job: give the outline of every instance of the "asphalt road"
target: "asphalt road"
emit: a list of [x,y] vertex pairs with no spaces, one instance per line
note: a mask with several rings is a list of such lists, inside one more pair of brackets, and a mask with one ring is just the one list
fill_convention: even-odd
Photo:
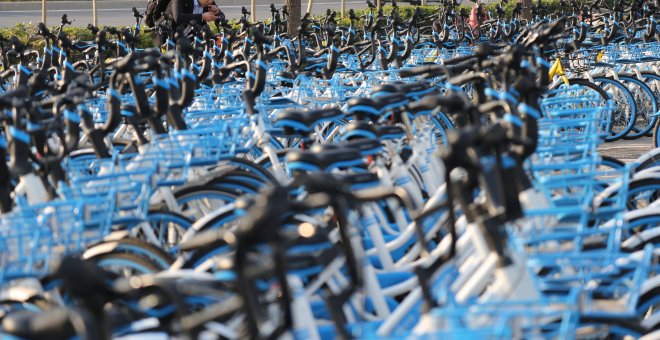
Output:
[[[127,0],[107,1],[99,0],[98,5],[99,25],[129,26],[134,24],[135,20],[132,15],[131,8],[136,7],[143,13],[147,0]],[[73,25],[83,27],[92,22],[92,1],[58,1],[48,3],[47,10],[47,25],[52,26],[59,24],[62,14],[67,14],[70,21],[74,20]],[[36,24],[41,21],[41,2],[35,1],[25,1],[23,2],[0,3],[0,27],[12,26],[21,22]],[[241,7],[246,6],[249,10],[250,2],[246,0],[217,1],[228,19],[241,17]],[[312,14],[322,14],[328,9],[340,10],[340,0],[319,0],[313,4]],[[256,15],[258,20],[269,18],[270,14],[269,7],[271,3],[283,4],[283,1],[256,0]],[[358,9],[366,7],[366,1],[346,0],[346,10],[351,8]],[[303,0],[303,12],[307,9],[305,0]]]
[[599,148],[600,155],[605,155],[613,157],[625,162],[630,162],[647,152],[653,149],[653,142],[651,137],[646,137],[635,140],[620,140],[615,142],[602,144]]

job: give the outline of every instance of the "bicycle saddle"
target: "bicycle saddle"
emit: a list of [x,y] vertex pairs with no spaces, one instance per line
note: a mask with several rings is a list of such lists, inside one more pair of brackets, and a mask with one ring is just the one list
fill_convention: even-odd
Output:
[[352,98],[347,102],[349,114],[353,115],[356,120],[363,120],[367,118],[371,120],[377,120],[381,114],[388,110],[400,107],[406,104],[409,100],[405,94],[399,92],[391,94],[372,99],[370,98]]
[[318,152],[293,150],[287,154],[286,159],[289,167],[293,170],[309,171],[312,170],[321,170],[328,171],[337,168],[344,168],[362,165],[363,161],[362,157],[358,151],[346,148],[335,148],[337,149],[322,150]]
[[352,140],[364,138],[375,139],[379,137],[378,127],[365,121],[354,121],[345,126],[342,138],[346,140]]
[[342,142],[340,145],[357,150],[362,156],[368,156],[377,154],[381,152],[383,148],[382,142],[378,139],[355,139],[348,141]]
[[[449,100],[453,97],[446,95],[442,96],[430,94],[421,99],[412,103],[406,107],[406,111],[411,119],[415,119],[420,116],[432,114],[438,106],[439,99]],[[461,101],[457,99],[457,103],[461,103]]]
[[310,235],[300,236],[299,223],[294,223],[287,234],[282,240],[286,245],[287,252],[286,255],[288,270],[299,271],[298,274],[307,275],[314,275],[321,271],[334,260],[336,259],[339,254],[337,245],[329,241],[328,236],[323,232],[319,232],[319,227],[313,227],[317,230]]
[[414,83],[392,84],[387,84],[379,85],[374,87],[372,95],[375,97],[380,97],[381,95],[399,93],[403,94],[410,98],[415,97],[426,94],[435,90],[428,84],[420,82]]
[[399,92],[399,91],[398,87],[394,84],[380,84],[382,85],[377,85],[373,87],[372,94],[373,95],[385,94],[389,94]]
[[331,150],[338,150],[340,149],[357,151],[363,156],[367,156],[379,153],[383,147],[379,139],[356,139],[351,141],[344,141],[339,143],[317,144],[313,145],[310,149],[311,152],[318,153],[323,152]]
[[74,337],[76,334],[75,330],[70,320],[71,315],[67,309],[59,308],[39,313],[26,310],[21,310],[8,314],[2,321],[2,331],[21,338],[34,339],[66,339]]
[[399,139],[404,137],[405,136],[405,132],[402,127],[398,126],[382,126],[378,128],[379,135],[379,139],[384,140]]
[[319,124],[339,118],[343,116],[343,114],[341,110],[337,108],[332,108],[328,109],[322,109],[306,111],[290,110],[278,114],[273,124],[278,127],[284,128],[285,132],[290,134],[309,133],[313,131],[315,125]]
[[356,120],[363,120],[367,119],[372,120],[376,120],[380,115],[379,109],[377,107],[376,103],[370,98],[352,98],[347,101],[348,109],[348,114],[353,115]]
[[348,184],[352,190],[358,190],[377,186],[381,185],[380,181],[377,175],[373,173],[358,173],[356,174],[351,174],[339,176],[338,177],[340,180]]
[[296,78],[296,77],[292,72],[286,71],[279,71],[276,75],[276,79],[282,78],[283,79],[290,79],[292,80]]
[[382,140],[389,140],[402,138],[405,134],[403,128],[396,126],[379,126],[368,123],[364,121],[356,121],[349,124],[345,127],[345,131],[343,135],[343,139],[351,140],[359,138],[370,138]]

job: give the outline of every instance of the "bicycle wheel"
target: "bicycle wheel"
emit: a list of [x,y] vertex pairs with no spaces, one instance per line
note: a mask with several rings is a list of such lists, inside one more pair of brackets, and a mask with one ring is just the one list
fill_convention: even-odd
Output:
[[109,272],[114,273],[126,278],[133,277],[137,275],[155,274],[164,270],[147,259],[131,253],[106,253],[89,259],[97,264],[101,268]]
[[614,102],[614,110],[611,121],[609,135],[604,139],[609,142],[618,140],[626,136],[634,127],[637,116],[637,109],[634,97],[628,88],[620,82],[608,77],[594,77],[594,83],[602,88],[610,97]]
[[635,179],[631,181],[627,188],[627,191],[623,192],[619,188],[616,190],[608,192],[604,198],[603,196],[601,202],[609,202],[618,195],[626,194],[626,206],[628,211],[631,211],[647,207],[659,198],[660,198],[660,179],[650,178],[645,178],[643,179]]
[[655,119],[654,115],[658,110],[657,98],[649,86],[644,82],[631,76],[619,76],[619,81],[627,86],[634,98],[637,110],[637,116],[632,130],[623,138],[628,139],[636,139],[645,135],[654,127]]
[[[641,72],[642,79],[649,88],[650,88],[654,95],[658,104],[658,110],[660,110],[660,76],[652,72]],[[653,128],[658,120],[658,116],[652,116],[652,128],[647,132],[647,136],[652,136]]]
[[[579,87],[583,87],[585,91],[589,92],[590,94],[597,93],[601,97],[602,105],[606,105],[607,101],[611,98],[608,93],[604,91],[601,87],[587,79],[577,78],[569,78],[568,81],[570,86]],[[566,85],[564,82],[559,82],[550,88],[552,89],[556,89]],[[549,95],[550,97],[553,95]]]
[[597,180],[594,187],[597,192],[604,190],[608,187],[612,174],[617,170],[619,170],[625,167],[625,163],[613,157],[607,156],[601,156],[601,159],[598,165],[597,171],[598,171],[603,175],[597,176]]
[[653,134],[653,144],[655,148],[656,148],[660,147],[660,135],[659,137],[660,129],[660,120],[657,120],[654,126],[652,136]]
[[223,161],[213,168],[217,168],[226,165],[230,165],[235,166],[238,168],[254,174],[262,178],[264,183],[276,183],[277,181],[273,175],[266,169],[257,163],[248,159],[237,157],[233,157],[225,161]]
[[601,165],[605,168],[614,169],[620,169],[624,167],[625,163],[614,157],[608,156],[601,156],[601,160],[600,165]]
[[660,149],[654,149],[639,157],[638,159],[641,163],[635,167],[635,172],[638,172],[642,170],[651,168],[660,165]]
[[193,221],[196,221],[216,209],[234,201],[241,195],[240,193],[226,188],[220,188],[215,186],[200,185],[181,188],[173,193],[181,210],[182,215]]
[[215,179],[212,183],[214,187],[234,190],[239,192],[243,194],[256,194],[267,185],[257,182],[253,177],[249,177],[250,173],[244,172],[245,176],[238,174],[234,175],[230,174],[226,175],[221,178]]
[[[657,313],[660,308],[660,281],[657,277],[650,279],[646,282],[638,300],[636,307],[636,312],[642,317],[646,319],[651,319],[651,316]],[[660,320],[660,319],[656,318],[656,320]]]
[[643,179],[641,180],[633,180],[629,185],[628,191],[627,206],[630,211],[647,207],[660,197],[660,179]]
[[123,238],[121,239],[104,241],[89,247],[82,256],[86,259],[92,259],[96,257],[111,253],[125,253],[134,255],[143,258],[148,259],[152,266],[158,267],[161,271],[170,267],[173,262],[172,256],[159,247],[156,246],[143,240],[132,238]]
[[448,143],[447,134],[449,131],[454,129],[453,123],[451,121],[444,113],[440,112],[435,115],[431,117],[432,123],[431,130],[434,144],[440,146],[447,145]]
[[[608,105],[608,101],[612,98],[608,93],[599,86],[593,82],[589,81],[588,79],[576,78],[569,78],[568,81],[570,86],[575,87],[580,87],[584,94],[587,94],[591,96],[595,95],[597,99],[594,100],[598,101],[592,104],[595,106],[600,106],[604,107]],[[559,82],[550,88],[555,89],[565,86],[565,82]],[[608,120],[603,122],[608,126],[611,126],[611,117],[606,117],[602,118]],[[554,95],[549,93],[548,97],[552,97]]]
[[652,244],[656,246],[660,244],[660,231],[657,227],[660,223],[660,214],[654,213],[647,210],[640,215],[642,216],[636,216],[626,219],[627,227],[630,230],[622,235],[621,250],[625,252],[632,253],[638,251],[642,251],[647,244]]
[[151,230],[150,233],[139,231],[138,235],[149,242],[154,243],[163,249],[172,252],[171,250],[177,246],[185,232],[189,229],[193,222],[189,219],[182,215],[162,209],[148,212],[147,221]]
[[580,334],[580,339],[619,339],[632,338],[637,339],[648,331],[642,326],[638,320],[612,317],[585,317],[581,316],[576,332],[578,334]]

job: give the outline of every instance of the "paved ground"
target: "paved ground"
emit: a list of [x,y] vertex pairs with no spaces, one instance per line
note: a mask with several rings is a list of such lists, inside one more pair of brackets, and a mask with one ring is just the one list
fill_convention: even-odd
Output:
[[641,155],[649,151],[653,148],[653,142],[651,137],[646,137],[635,140],[621,140],[611,143],[606,143],[599,148],[601,155],[611,156],[623,161],[628,162],[633,161]]
[[[99,0],[98,5],[99,25],[129,26],[134,24],[135,20],[132,16],[131,8],[136,6],[142,13],[148,0],[121,0],[105,1]],[[57,1],[48,3],[47,10],[47,24],[51,26],[59,24],[61,16],[66,13],[70,20],[75,20],[73,25],[83,27],[92,22],[92,1]],[[24,1],[20,2],[0,3],[0,27],[11,26],[21,22],[31,22],[35,24],[41,21],[41,1]],[[244,5],[249,11],[250,1],[246,0],[220,0],[221,8],[228,18],[237,18],[241,16],[241,9]],[[283,5],[284,0],[256,0],[256,13],[258,21],[270,17],[269,7],[271,3]],[[326,9],[340,10],[340,0],[319,0],[314,2],[312,9],[313,14],[325,13]],[[346,0],[346,10],[351,8],[358,9],[366,7],[366,1]],[[303,0],[303,12],[307,10],[307,1]]]

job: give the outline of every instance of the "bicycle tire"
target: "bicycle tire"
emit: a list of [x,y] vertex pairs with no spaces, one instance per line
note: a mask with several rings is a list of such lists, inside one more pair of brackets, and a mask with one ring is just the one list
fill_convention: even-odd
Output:
[[647,332],[648,330],[642,326],[638,319],[632,318],[628,319],[624,318],[616,318],[612,317],[606,318],[600,318],[580,316],[579,324],[577,325],[578,333],[581,326],[587,326],[585,330],[600,331],[598,335],[590,337],[588,333],[582,332],[580,333],[585,335],[585,338],[600,338],[601,335],[603,339],[621,339],[632,336],[632,338],[638,338]]
[[615,169],[620,169],[624,167],[625,167],[625,163],[614,157],[610,156],[603,155],[602,157],[601,155],[601,164],[608,167]]
[[[181,238],[194,222],[181,214],[164,209],[160,209],[158,210],[150,210],[147,216],[147,220],[154,233],[158,238],[158,246],[163,249],[167,250],[176,247]],[[178,234],[173,236],[170,233],[174,229]],[[174,244],[169,244],[170,240],[175,240]],[[164,221],[166,224],[162,225]]]
[[653,134],[653,144],[655,148],[659,148],[660,146],[660,136],[659,138],[660,130],[660,120],[657,120],[655,126],[654,125],[652,136]]
[[[596,92],[600,96],[602,97],[604,103],[611,98],[608,93],[596,84],[592,82],[587,79],[581,78],[569,78],[568,81],[569,85],[574,86],[580,86],[585,87]],[[561,82],[554,85],[551,89],[557,89],[565,84]]]
[[[625,85],[618,81],[608,77],[594,77],[594,83],[602,88],[609,96],[614,101],[615,109],[611,116],[610,129],[609,134],[604,138],[608,142],[612,142],[620,139],[624,137],[633,129],[637,116],[637,109],[634,97],[630,91]],[[606,88],[600,84],[606,84],[610,86]]]
[[[637,111],[636,119],[633,128],[624,138],[628,140],[639,138],[646,135],[653,127],[655,123],[655,118],[654,114],[658,111],[658,104],[657,99],[650,87],[643,81],[632,76],[619,76],[619,81],[628,86],[635,99]],[[630,88],[631,85],[634,89],[634,90]]]
[[[155,274],[164,270],[147,259],[131,253],[119,253],[111,252],[90,258],[89,260],[93,262],[101,268],[107,271],[123,276],[126,274],[125,270],[129,268],[133,269],[135,271],[139,271],[139,274]],[[122,272],[119,272],[114,266],[120,268]]]
[[[660,110],[660,76],[653,72],[645,71],[641,71],[642,80],[644,81],[654,94],[655,98],[658,103],[658,110]],[[653,126],[647,134],[650,138],[653,134],[653,128],[658,121],[658,117],[654,115],[653,120]]]
[[434,137],[434,142],[438,145],[448,145],[448,132],[454,129],[453,123],[451,121],[444,113],[439,112],[439,113],[431,117],[432,123],[431,130]]
[[253,173],[264,179],[265,181],[273,184],[277,183],[277,179],[266,169],[256,162],[252,161],[248,159],[237,157],[232,157],[232,158],[222,163],[228,163],[237,167]]
[[[648,313],[656,314],[652,311],[656,311],[659,306],[660,308],[660,280],[651,278],[653,279],[647,280],[648,287],[641,292],[636,305],[635,309],[638,314],[643,317],[649,317]],[[660,325],[655,325],[656,327],[660,326]]]
[[[234,202],[241,194],[239,191],[231,190],[227,188],[221,188],[214,186],[203,185],[192,186],[183,188],[174,192],[174,196],[180,208],[183,215],[192,220],[195,221],[201,218],[206,214],[229,202]],[[202,211],[190,211],[194,208],[200,208],[202,206],[198,204],[197,205],[191,204],[196,200],[208,200],[205,202],[198,202],[199,204],[204,203],[203,207],[206,208]],[[213,199],[223,203],[217,206],[208,199]]]
[[627,192],[628,196],[626,203],[627,208],[632,211],[633,210],[644,208],[645,206],[641,207],[637,204],[633,205],[633,201],[631,196],[636,194],[638,195],[647,191],[649,191],[649,200],[648,205],[660,197],[660,179],[655,179],[650,179],[634,180],[630,182]]
[[149,258],[151,262],[166,270],[172,264],[174,260],[171,255],[159,247],[140,239],[132,238],[123,238],[121,239],[100,242],[87,248],[83,255],[84,259],[89,259],[93,257],[112,252],[131,253],[144,258]]

